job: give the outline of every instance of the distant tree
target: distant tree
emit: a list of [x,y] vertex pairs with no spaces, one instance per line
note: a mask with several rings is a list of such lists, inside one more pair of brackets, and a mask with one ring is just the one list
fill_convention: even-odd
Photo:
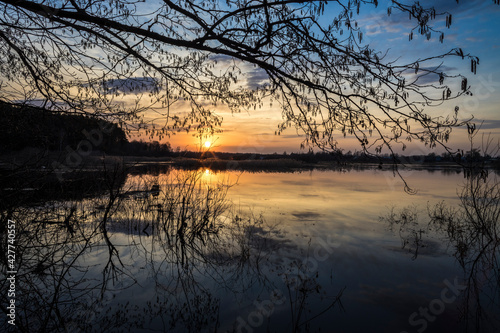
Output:
[[436,162],[437,157],[435,153],[434,152],[430,152],[432,153],[426,154],[428,155],[424,157],[424,162],[432,163]]
[[134,140],[124,145],[123,153],[130,155],[137,156],[170,156],[172,153],[171,145],[168,143],[160,143],[157,141],[150,142],[138,141]]
[[464,156],[467,162],[475,162],[482,161],[483,157],[479,148],[472,148],[472,149],[466,152],[465,156]]
[[[306,135],[303,145],[334,151],[339,149],[335,134],[354,136],[366,153],[379,153],[383,147],[393,149],[394,143],[404,147],[406,141],[417,140],[428,146],[445,145],[453,128],[464,124],[457,117],[458,109],[447,118],[432,117],[426,108],[470,92],[466,77],[447,75],[434,60],[455,57],[469,60],[474,74],[479,60],[459,48],[406,63],[393,63],[383,53],[363,44],[363,31],[354,18],[363,6],[377,7],[378,0],[303,1],[299,0],[165,0],[153,3],[140,0],[121,1],[75,0],[0,0],[0,50],[1,100],[34,102],[61,112],[76,113],[90,113],[136,126],[161,139],[174,130],[198,129],[204,133],[216,130],[223,120],[213,112],[217,105],[224,104],[234,111],[259,107],[267,100],[280,105],[284,121],[278,126],[277,134],[292,126]],[[430,24],[440,17],[449,28],[452,21],[451,14],[424,7],[417,2],[394,1],[390,2],[387,12],[397,11],[406,12],[416,25],[409,33],[411,40],[414,33],[430,38],[431,34],[443,39],[443,34]],[[234,85],[242,77],[244,64],[254,65],[256,73],[268,79],[268,84],[255,84],[245,88]],[[192,110],[187,116],[176,114],[172,106],[177,102],[190,105]],[[122,97],[133,92],[138,98],[132,103],[123,103]],[[451,90],[453,80],[459,80],[462,88],[457,91]],[[430,84],[416,78],[436,77],[436,82]],[[157,116],[153,125],[150,114],[153,110]],[[415,74],[414,79],[407,79],[410,72]]]

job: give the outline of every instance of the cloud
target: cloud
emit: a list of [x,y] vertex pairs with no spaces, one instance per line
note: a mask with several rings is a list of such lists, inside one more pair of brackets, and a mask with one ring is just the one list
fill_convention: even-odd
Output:
[[234,60],[235,59],[230,56],[221,54],[217,54],[215,55],[211,55],[209,58],[210,60],[215,62],[218,64],[223,64],[228,63],[234,61]]
[[439,72],[443,72],[446,73],[454,71],[458,69],[457,67],[444,65],[440,65],[437,69],[437,67],[424,66],[426,67],[420,67],[421,70],[425,70],[430,71],[435,70]]
[[392,42],[398,42],[404,39],[402,38],[404,37],[397,37],[389,39],[388,38],[388,42],[394,43]]
[[397,33],[401,32],[402,28],[400,27],[398,27],[394,25],[388,25],[385,27],[385,31],[389,33]]
[[253,89],[260,87],[266,84],[269,84],[269,78],[267,74],[264,69],[257,68],[246,73],[247,84],[248,88]]
[[63,109],[68,107],[68,104],[67,104],[63,102],[52,101],[44,99],[31,99],[29,100],[13,100],[12,103],[20,105],[26,105],[34,107],[42,107],[50,110],[59,108],[63,108]]
[[[498,8],[498,6],[494,5],[492,1],[477,0],[461,1],[457,2],[448,0],[428,0],[419,2],[425,8],[435,7],[437,13],[442,13],[447,12],[451,13],[455,17],[459,16],[462,18],[469,17],[469,15],[476,18],[479,12],[487,12],[496,11]],[[407,17],[408,14],[403,14]]]
[[[362,15],[356,20],[361,23],[365,32],[368,36],[387,33],[396,33],[403,32],[406,36],[417,23],[416,19],[409,19],[408,12],[403,12],[394,7],[390,16],[387,15],[386,7],[379,6],[377,9],[371,9],[369,14],[365,16]],[[431,1],[421,1],[422,8],[428,8],[435,7],[437,14],[451,13],[455,19],[476,19],[481,15],[491,15],[492,12],[497,12],[500,8],[492,3],[492,1],[473,0],[466,2],[455,3],[448,0],[435,0]],[[439,30],[444,28],[445,15],[436,17],[430,24]],[[444,29],[445,37],[451,40],[452,36],[447,34],[448,29]],[[389,2],[388,6],[391,6]]]
[[483,39],[479,39],[475,37],[468,37],[467,36],[466,41],[473,42],[481,42],[482,40]]
[[103,90],[108,94],[112,94],[117,92],[124,93],[139,93],[150,92],[159,89],[159,84],[157,80],[153,78],[147,77],[132,77],[134,78],[118,79],[110,79],[105,81],[102,85]]
[[[454,75],[459,68],[455,67],[443,65],[438,66],[425,66],[421,67],[418,73],[416,75],[413,69],[405,71],[405,76],[408,82],[412,82],[416,80],[416,83],[420,85],[435,84],[439,84],[439,74],[435,74],[438,73],[444,73],[450,75]],[[437,73],[429,73],[426,71],[434,71]]]
[[427,74],[426,74],[418,76],[416,84],[423,85],[434,84],[439,82],[439,75],[431,73]]
[[458,38],[458,34],[454,33],[449,34],[449,32],[448,34],[446,30],[444,33],[445,33],[445,40],[452,42],[456,42]]
[[[500,120],[493,119],[489,119],[483,120],[476,119],[474,122],[478,125],[476,126],[480,126],[481,130],[489,130],[493,129],[496,130],[500,129]],[[481,123],[482,121],[482,125]]]

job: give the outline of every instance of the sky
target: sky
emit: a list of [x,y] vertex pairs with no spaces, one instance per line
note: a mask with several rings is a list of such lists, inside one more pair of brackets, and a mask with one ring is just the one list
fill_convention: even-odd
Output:
[[[421,0],[422,7],[434,6],[438,12],[447,11],[453,15],[453,23],[449,29],[445,27],[444,17],[438,18],[432,25],[445,32],[444,42],[440,43],[437,34],[429,40],[415,33],[413,40],[409,41],[408,36],[416,21],[408,19],[408,15],[394,10],[389,17],[386,10],[392,1],[380,0],[377,9],[372,5],[362,5],[359,16],[354,16],[364,34],[363,43],[380,52],[388,51],[386,59],[406,63],[431,56],[441,54],[455,48],[462,48],[464,52],[477,56],[480,60],[476,75],[470,73],[470,60],[462,60],[458,57],[447,58],[441,68],[448,74],[463,74],[467,76],[473,94],[425,111],[433,116],[447,115],[458,105],[461,119],[474,117],[474,121],[481,126],[483,135],[490,135],[496,141],[500,139],[500,53],[500,5],[495,5],[492,0],[462,0],[457,4],[457,0]],[[280,107],[276,104],[264,103],[261,108],[233,113],[223,106],[217,106],[216,113],[223,118],[221,131],[208,139],[210,150],[246,153],[268,153],[299,152],[301,142],[306,138],[293,128],[289,128],[279,135],[275,134],[282,119]],[[204,149],[205,139],[201,141],[193,133],[179,132],[159,141],[164,142],[168,141],[174,149],[178,147],[183,150],[195,150]],[[267,81],[263,71],[246,64],[241,64],[242,76],[237,84],[246,87],[254,87]],[[459,129],[453,131],[449,144],[454,149],[468,149],[466,129]],[[344,152],[360,150],[359,142],[349,136],[345,138],[340,133],[336,138]],[[326,27],[337,14],[337,7],[333,4],[327,4],[322,20]],[[410,144],[406,154],[427,154],[434,151],[429,148],[415,144]],[[188,106],[178,102],[170,108],[180,114],[189,110]],[[230,65],[228,59],[220,58],[218,70]],[[146,135],[139,136],[135,135],[129,138],[149,140]],[[137,96],[130,92],[128,101],[133,102]],[[153,2],[146,2],[144,6],[153,6]],[[476,143],[480,146],[482,139],[478,138]],[[99,52],[95,49],[86,52]]]
[[[430,41],[415,33],[413,40],[409,41],[408,35],[415,22],[409,20],[407,15],[394,10],[390,16],[387,15],[387,3],[380,1],[379,7],[363,6],[357,19],[364,32],[363,42],[380,51],[388,50],[388,58],[403,62],[412,61],[445,52],[457,47],[480,58],[476,76],[470,72],[470,61],[458,58],[447,59],[442,68],[449,74],[462,74],[466,75],[472,87],[473,96],[464,97],[447,104],[426,110],[432,115],[448,114],[450,109],[459,106],[462,120],[473,116],[477,125],[482,124],[480,134],[489,135],[496,141],[500,138],[500,64],[500,7],[491,1],[461,1],[457,4],[455,0],[440,0],[436,1],[419,1],[423,6],[432,5],[439,11],[449,11],[453,16],[453,23],[449,29],[444,26],[444,17],[433,23],[445,33],[444,43],[440,43],[436,34]],[[224,108],[218,108],[217,113],[223,117],[222,132],[210,138],[210,150],[247,153],[267,153],[300,152],[300,143],[305,139],[292,128],[279,135],[274,135],[281,120],[281,112],[277,105],[271,106],[266,104],[260,109],[232,113]],[[179,147],[188,150],[201,150],[206,140],[201,141],[190,133],[178,133],[162,141],[169,141],[173,148]],[[451,136],[450,146],[455,149],[468,149],[467,130],[454,130]],[[247,84],[263,83],[265,79],[261,72],[242,66]],[[359,150],[358,142],[338,135],[339,145],[345,152]],[[427,147],[410,144],[407,154],[427,154],[434,151]],[[324,16],[325,22],[334,16],[335,8],[327,5]],[[476,137],[476,146],[481,145],[482,137]],[[437,153],[443,152],[438,149]]]

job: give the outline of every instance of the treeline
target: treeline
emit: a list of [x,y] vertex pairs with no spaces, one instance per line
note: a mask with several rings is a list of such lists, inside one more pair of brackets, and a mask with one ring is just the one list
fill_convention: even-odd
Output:
[[203,160],[210,159],[218,159],[224,161],[281,160],[290,160],[297,161],[309,164],[314,164],[322,162],[354,163],[391,164],[395,162],[399,164],[426,164],[466,162],[490,162],[498,163],[498,158],[487,155],[483,156],[479,150],[475,150],[453,155],[449,153],[443,153],[439,155],[433,152],[426,155],[395,155],[385,154],[377,156],[367,154],[363,152],[354,152],[348,151],[347,153],[337,152],[333,153],[323,152],[291,153],[285,152],[281,154],[275,153],[267,154],[249,153],[213,152],[207,151],[198,152],[194,151],[183,151],[178,148],[174,151],[169,143],[162,144],[157,141],[150,142],[136,141],[132,141],[124,145],[121,152],[123,155],[134,156],[173,157],[174,158],[179,157],[183,158]]
[[376,156],[367,154],[359,151],[355,152],[348,151],[347,153],[337,152],[333,153],[323,152],[291,153],[285,153],[280,154],[276,153],[268,154],[244,153],[212,152],[214,153],[182,151],[171,152],[168,156],[198,159],[206,159],[215,158],[223,160],[232,160],[236,161],[251,160],[292,160],[299,161],[310,164],[314,164],[322,162],[357,163],[372,163],[376,164],[381,163],[417,164],[421,163],[425,164],[442,163],[453,163],[458,161],[465,162],[481,162],[496,161],[499,159],[488,155],[483,156],[479,150],[474,150],[471,152],[463,152],[453,155],[449,153],[444,153],[439,155],[433,152],[426,155],[401,155],[397,154],[393,156],[386,154]]
[[149,142],[139,141],[133,140],[135,141],[128,142],[122,147],[121,154],[131,156],[141,156],[164,157],[173,157],[173,154],[170,143],[160,143],[157,141]]
[[82,115],[63,114],[50,111],[46,109],[33,106],[11,104],[0,101],[0,146],[2,151],[18,151],[28,147],[39,148],[54,151],[63,151],[69,149],[75,150],[79,149],[86,150],[101,151],[111,154],[119,154],[127,142],[126,134],[119,126],[111,122],[96,118]]

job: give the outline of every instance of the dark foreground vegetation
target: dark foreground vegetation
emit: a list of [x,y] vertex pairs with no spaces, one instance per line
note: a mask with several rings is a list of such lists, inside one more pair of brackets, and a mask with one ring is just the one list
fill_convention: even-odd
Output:
[[119,153],[123,146],[127,142],[125,132],[117,125],[111,122],[80,114],[64,114],[56,113],[40,107],[16,105],[0,101],[0,140],[1,144],[0,149],[1,153],[16,151],[20,151],[29,147],[52,151],[63,151],[69,149],[78,149],[79,145],[86,140],[98,146],[99,150],[106,153]]

